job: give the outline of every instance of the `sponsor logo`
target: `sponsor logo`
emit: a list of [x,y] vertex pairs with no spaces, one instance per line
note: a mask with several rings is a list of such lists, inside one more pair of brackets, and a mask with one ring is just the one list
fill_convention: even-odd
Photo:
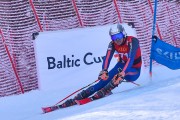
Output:
[[156,48],[156,52],[160,55],[166,58],[173,60],[180,60],[180,52],[172,52],[166,51],[162,49],[158,48]]
[[57,69],[65,68],[76,67],[80,67],[82,62],[83,64],[87,65],[91,65],[95,63],[102,63],[104,56],[100,57],[93,57],[93,53],[89,52],[85,54],[82,59],[78,58],[75,58],[75,55],[73,55],[70,57],[66,56],[68,55],[63,55],[63,59],[61,60],[57,60],[57,58],[53,57],[47,57],[47,61],[48,69],[52,69],[59,68]]
[[128,51],[128,48],[126,47],[120,47],[119,46],[118,51],[123,53]]

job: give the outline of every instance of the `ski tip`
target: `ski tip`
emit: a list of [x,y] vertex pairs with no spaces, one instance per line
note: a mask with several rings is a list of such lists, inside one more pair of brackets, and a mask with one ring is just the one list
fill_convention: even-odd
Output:
[[47,113],[52,111],[50,107],[42,107],[42,109],[43,113]]
[[55,110],[59,109],[58,106],[52,106],[48,107],[42,107],[42,111],[45,113],[51,112]]
[[43,109],[45,108],[41,108],[44,114],[45,113],[47,112]]
[[46,111],[44,107],[40,108],[42,109],[43,113],[46,113]]

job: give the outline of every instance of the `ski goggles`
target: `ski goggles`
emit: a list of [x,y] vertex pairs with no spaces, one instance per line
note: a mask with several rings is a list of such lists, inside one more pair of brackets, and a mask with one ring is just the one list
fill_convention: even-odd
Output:
[[112,35],[111,36],[112,41],[121,40],[124,36],[122,32]]

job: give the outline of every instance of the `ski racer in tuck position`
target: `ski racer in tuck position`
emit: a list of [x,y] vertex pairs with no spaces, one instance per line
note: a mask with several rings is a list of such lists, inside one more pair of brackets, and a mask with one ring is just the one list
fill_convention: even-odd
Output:
[[[110,42],[102,65],[102,69],[99,74],[98,79],[99,77],[100,81],[94,85],[93,85],[79,93],[72,99],[70,99],[66,100],[63,104],[52,107],[52,111],[59,108],[63,108],[71,106],[77,104],[77,101],[80,100],[87,98],[93,95],[91,98],[94,100],[97,99],[101,98],[105,96],[110,93],[112,92],[110,91],[119,85],[119,84],[125,80],[127,82],[131,82],[137,80],[140,75],[141,69],[142,60],[141,57],[141,52],[138,39],[132,36],[127,36],[124,27],[120,24],[119,23],[112,26],[109,31],[109,34],[111,38],[111,42]],[[115,52],[118,53],[114,56],[118,58],[118,61],[116,65],[108,72],[108,68],[112,58]],[[122,70],[120,73],[118,70],[120,67]]]

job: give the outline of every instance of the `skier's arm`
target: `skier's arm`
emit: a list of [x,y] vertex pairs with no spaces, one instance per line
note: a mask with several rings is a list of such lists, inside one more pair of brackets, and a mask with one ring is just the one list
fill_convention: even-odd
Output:
[[128,54],[128,60],[125,65],[123,69],[124,72],[126,73],[128,69],[132,67],[135,57],[137,50],[139,47],[139,43],[138,39],[133,37],[132,40],[132,42],[130,44],[130,50]]
[[108,48],[107,53],[106,51],[106,56],[104,58],[102,66],[102,70],[108,70],[110,62],[112,58],[115,51],[115,50],[114,46],[112,42],[110,42]]

